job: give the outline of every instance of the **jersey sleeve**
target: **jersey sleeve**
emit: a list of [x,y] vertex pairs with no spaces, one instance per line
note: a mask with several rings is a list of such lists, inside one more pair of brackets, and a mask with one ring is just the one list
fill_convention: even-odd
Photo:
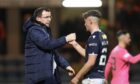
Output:
[[100,46],[99,42],[101,42],[98,40],[100,39],[94,36],[90,37],[90,38],[88,42],[88,47],[87,54],[89,55],[93,55],[97,56],[99,51],[99,46]]
[[139,54],[135,56],[130,56],[129,60],[129,64],[130,63],[134,64],[140,61],[140,54]]
[[122,58],[125,62],[128,62],[134,64],[140,61],[140,54],[136,55],[137,56],[132,56],[130,53],[126,52],[123,54],[121,55],[123,55]]
[[112,52],[109,56],[107,63],[108,63],[112,64]]
[[105,72],[104,75],[106,80],[108,80],[109,74],[111,70],[111,64],[108,62],[105,68]]
[[131,54],[126,51],[120,53],[121,59],[125,61],[125,62],[129,62],[130,57],[131,59]]
[[108,81],[109,74],[111,70],[112,64],[112,51],[111,54],[110,53],[109,58],[106,65],[105,69],[105,73],[104,73],[106,81],[107,79]]

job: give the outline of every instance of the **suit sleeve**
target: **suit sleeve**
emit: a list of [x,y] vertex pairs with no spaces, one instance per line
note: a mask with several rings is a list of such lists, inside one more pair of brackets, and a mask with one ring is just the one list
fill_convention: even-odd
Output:
[[64,69],[65,69],[69,66],[70,66],[67,60],[56,51],[55,52],[56,55],[55,56],[56,64],[60,67]]
[[65,44],[66,42],[66,41],[65,37],[62,37],[58,39],[53,39],[49,38],[49,34],[45,32],[40,28],[32,28],[29,32],[31,40],[38,46],[43,49],[54,49],[59,47]]

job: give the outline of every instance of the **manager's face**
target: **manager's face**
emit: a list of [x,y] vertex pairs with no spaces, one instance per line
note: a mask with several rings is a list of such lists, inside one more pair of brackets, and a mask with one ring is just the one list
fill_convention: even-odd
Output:
[[38,21],[39,21],[49,27],[50,26],[51,18],[51,12],[49,11],[45,11],[45,9],[42,13],[42,14],[39,18],[38,16]]

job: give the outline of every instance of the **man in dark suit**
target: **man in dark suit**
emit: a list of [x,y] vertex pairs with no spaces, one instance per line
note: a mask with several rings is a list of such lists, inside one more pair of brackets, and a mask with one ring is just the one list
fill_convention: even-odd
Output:
[[74,71],[67,61],[61,56],[60,56],[56,50],[58,48],[71,41],[76,40],[76,36],[75,33],[70,34],[57,39],[54,39],[52,36],[50,25],[51,19],[51,12],[48,8],[42,7],[35,10],[33,15],[32,18],[27,21],[24,25],[24,32],[26,33],[25,46],[25,83],[28,84],[61,84],[60,80],[60,76],[58,73],[58,67],[56,66],[60,66],[62,68],[67,70],[69,74],[70,75],[74,75],[75,73]]

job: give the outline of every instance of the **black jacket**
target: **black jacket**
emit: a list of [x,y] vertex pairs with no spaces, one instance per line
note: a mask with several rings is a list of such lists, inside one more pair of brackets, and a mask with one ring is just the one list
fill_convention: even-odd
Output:
[[59,66],[65,69],[66,69],[67,66],[69,66],[68,62],[61,56],[57,53],[56,49],[66,44],[66,40],[65,37],[60,37],[62,38],[56,39],[52,38],[51,31],[48,27],[40,23],[31,21],[32,20],[28,20],[24,25],[24,29],[23,29],[26,34],[25,45],[25,79],[27,80],[29,79],[35,82],[43,80],[48,80],[48,84],[59,84],[60,82],[60,81],[57,74],[57,69],[55,74],[53,74],[53,58],[54,58],[57,64],[57,66]]

